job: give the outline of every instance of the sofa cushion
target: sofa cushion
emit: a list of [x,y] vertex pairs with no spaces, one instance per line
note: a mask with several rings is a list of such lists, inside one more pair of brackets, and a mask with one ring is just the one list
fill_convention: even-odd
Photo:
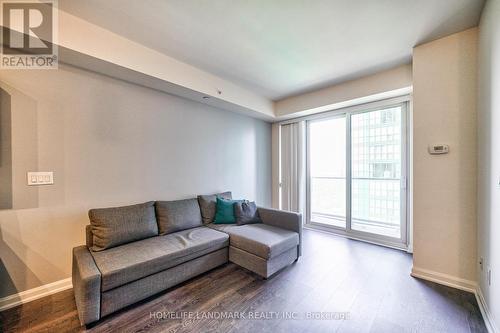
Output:
[[[102,293],[101,300],[101,318],[122,308],[179,284],[202,273],[228,262],[228,248],[223,248],[218,250],[157,273],[148,276],[124,285]],[[163,311],[175,311],[175,304],[167,304],[161,305],[157,303]],[[151,332],[151,326],[147,326],[142,330],[133,329],[133,331],[146,332]],[[127,330],[122,328],[122,330],[111,330],[109,331],[127,332],[132,330]],[[202,287],[206,290],[210,291],[210,284]],[[201,331],[192,329],[191,332],[195,331],[199,332]],[[168,330],[168,332],[174,332],[174,330]],[[217,280],[213,282],[217,285]]]
[[199,227],[165,235],[142,240],[99,252],[91,252],[94,258],[96,264],[102,274],[102,291],[106,291],[164,270],[201,256],[228,246],[228,235],[206,227]]
[[234,212],[236,224],[241,225],[257,223],[262,223],[255,202],[250,202],[245,200],[245,201],[234,203]]
[[230,230],[240,227],[236,224],[219,224],[209,223],[211,224],[207,224],[206,227],[219,231],[229,234]]
[[146,203],[128,206],[96,209],[89,210],[89,217],[91,225],[92,237],[92,251],[99,251],[120,245],[158,235],[158,228],[154,208],[154,202],[148,202]]
[[156,215],[160,234],[163,235],[183,230],[202,226],[202,221],[199,204],[196,198],[191,199],[172,201],[157,201],[155,204]]
[[216,211],[216,198],[219,197],[226,199],[232,199],[232,195],[231,192],[226,192],[222,193],[209,195],[199,195],[198,200],[200,207],[202,218],[204,224],[212,223],[215,217]]
[[230,238],[230,245],[265,259],[269,259],[275,257],[299,244],[299,235],[295,232],[260,223],[259,224],[237,225],[226,225],[225,228],[221,228],[220,225],[210,224],[209,227],[229,234]]

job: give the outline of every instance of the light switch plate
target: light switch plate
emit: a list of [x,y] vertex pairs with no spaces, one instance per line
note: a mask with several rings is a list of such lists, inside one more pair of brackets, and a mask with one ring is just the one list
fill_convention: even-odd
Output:
[[53,172],[28,172],[27,175],[27,182],[29,186],[46,185],[50,185],[54,184],[54,181]]

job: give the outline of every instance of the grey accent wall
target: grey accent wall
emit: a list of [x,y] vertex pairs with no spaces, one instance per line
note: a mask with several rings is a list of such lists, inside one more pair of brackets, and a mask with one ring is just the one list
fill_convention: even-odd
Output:
[[[0,87],[10,94],[12,114],[13,209],[0,211],[0,281],[10,281],[9,285],[0,290],[0,297],[70,277],[71,248],[84,243],[84,227],[88,222],[87,212],[89,208],[131,204],[156,199],[165,200],[187,198],[203,193],[231,190],[234,197],[251,199],[264,206],[271,206],[271,127],[269,123],[212,107],[61,64],[59,71],[2,71]],[[26,186],[26,171],[54,171],[55,184],[51,186],[30,187]]]
[[[498,183],[500,179],[500,0],[488,0],[484,9],[479,28],[479,57],[478,62],[479,66],[478,85],[479,90],[478,101],[478,249],[478,259],[483,258],[483,269],[477,262],[477,278],[481,293],[484,297],[487,308],[497,329],[500,329],[500,192],[500,187]],[[491,286],[488,282],[488,272],[491,268]]]

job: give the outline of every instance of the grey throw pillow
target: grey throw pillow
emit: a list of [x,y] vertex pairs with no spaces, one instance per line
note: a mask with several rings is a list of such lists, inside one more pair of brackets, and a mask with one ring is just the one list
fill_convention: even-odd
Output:
[[200,207],[196,198],[191,199],[172,201],[157,201],[155,206],[159,229],[159,233],[163,235],[183,230],[202,226],[202,218],[200,212]]
[[202,218],[204,224],[208,224],[213,222],[215,217],[216,211],[216,200],[217,196],[222,197],[220,198],[231,200],[232,198],[232,193],[230,191],[222,193],[209,195],[199,195],[198,200],[201,212]]
[[258,213],[257,207],[255,202],[244,201],[242,202],[238,202],[234,204],[234,212],[237,225],[251,224],[256,223],[260,223],[262,222]]
[[148,202],[146,203],[128,206],[96,209],[89,210],[89,217],[91,225],[93,240],[92,251],[99,251],[127,243],[159,235],[158,230],[154,207],[154,202]]

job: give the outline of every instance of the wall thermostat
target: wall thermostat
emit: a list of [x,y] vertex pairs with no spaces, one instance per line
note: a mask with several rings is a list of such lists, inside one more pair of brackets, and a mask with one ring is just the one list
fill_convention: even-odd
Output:
[[431,155],[436,155],[445,154],[449,153],[449,145],[445,144],[432,144],[434,145],[429,145],[428,150]]

